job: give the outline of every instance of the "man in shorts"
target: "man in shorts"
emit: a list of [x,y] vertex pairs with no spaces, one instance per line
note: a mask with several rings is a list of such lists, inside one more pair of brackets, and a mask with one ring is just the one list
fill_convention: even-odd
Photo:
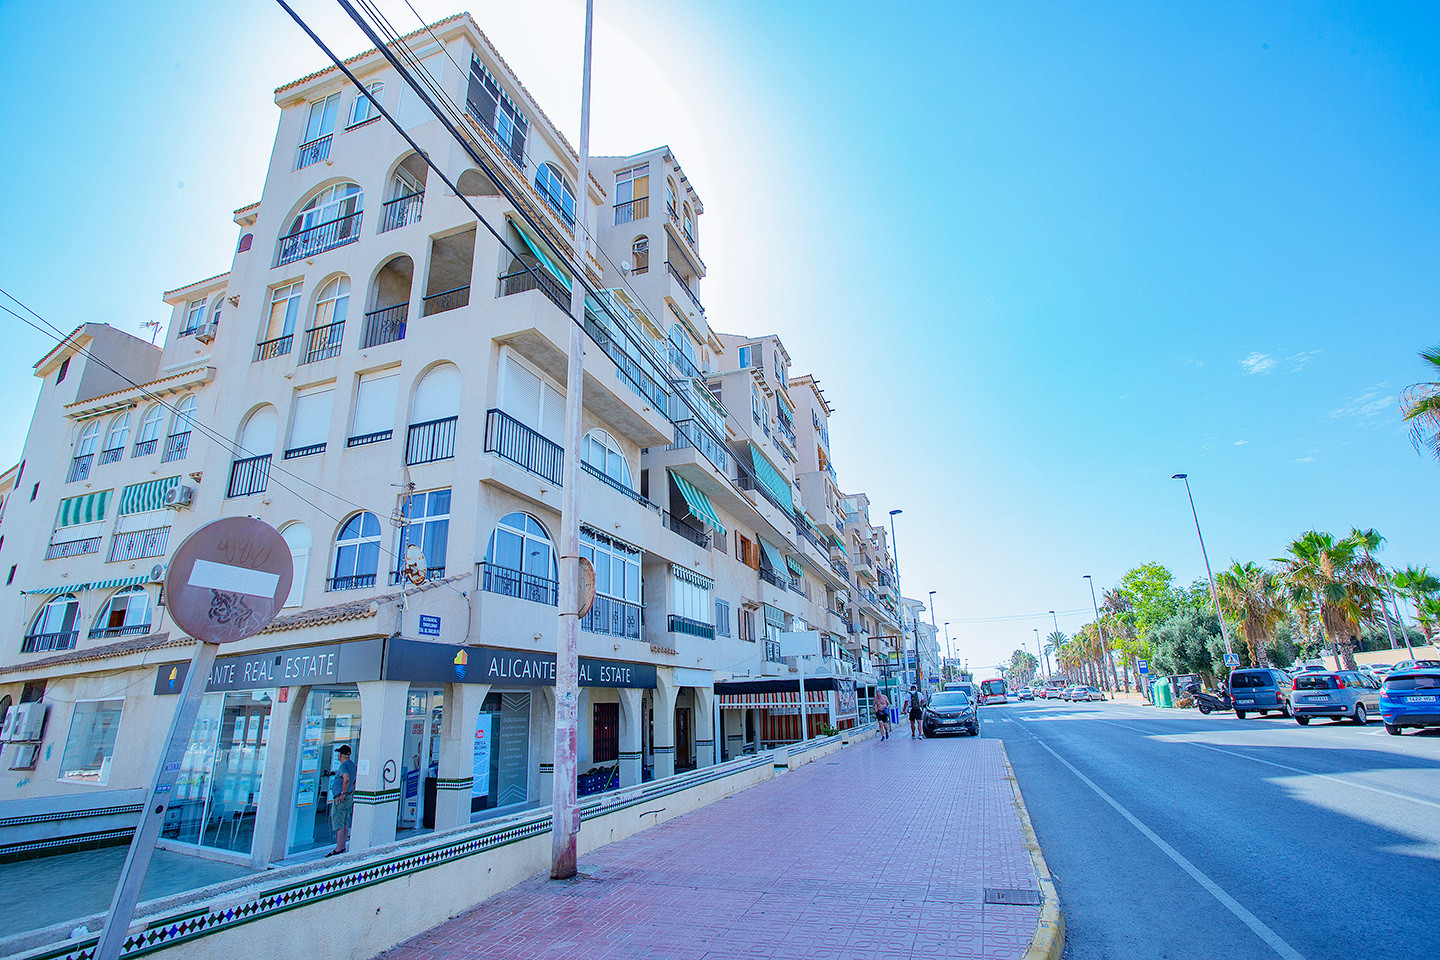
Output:
[[874,711],[882,741],[888,739],[889,733],[889,701],[883,691],[878,691],[874,699]]
[[912,686],[909,695],[907,706],[908,715],[910,722],[912,739],[923,738],[923,726],[922,721],[925,702],[924,696],[917,687]]
[[351,757],[352,750],[348,744],[342,744],[337,751],[340,762],[332,773],[330,784],[330,822],[336,838],[336,847],[325,856],[332,856],[346,852],[348,845],[348,836],[352,821],[356,766]]

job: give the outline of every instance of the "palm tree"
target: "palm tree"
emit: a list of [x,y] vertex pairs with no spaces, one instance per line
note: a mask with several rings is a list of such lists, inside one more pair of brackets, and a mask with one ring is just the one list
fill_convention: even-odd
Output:
[[1359,632],[1359,625],[1373,618],[1379,591],[1367,581],[1361,546],[1349,537],[1338,539],[1327,533],[1309,531],[1289,544],[1286,556],[1276,559],[1291,602],[1302,605],[1312,596],[1318,607],[1319,625],[1346,669],[1356,670],[1352,637]]
[[[1417,450],[1427,450],[1440,460],[1440,382],[1431,381],[1413,384],[1405,389],[1400,398],[1400,403],[1403,419],[1411,424],[1410,436]],[[1419,355],[1431,369],[1436,381],[1440,381],[1440,345],[1423,351]]]
[[1283,586],[1273,572],[1252,562],[1241,563],[1237,561],[1215,576],[1215,586],[1223,613],[1238,623],[1248,645],[1251,665],[1268,666],[1267,645],[1273,637],[1275,629],[1289,616],[1289,606]]
[[1054,655],[1057,666],[1061,666],[1063,673],[1065,664],[1062,658],[1065,650],[1070,641],[1066,635],[1057,630],[1046,636],[1044,649],[1047,655]]
[[[1389,609],[1386,603],[1386,587],[1389,581],[1389,575],[1383,566],[1372,557],[1382,548],[1387,540],[1372,528],[1366,529],[1352,528],[1350,536],[1360,547],[1364,555],[1364,569],[1379,594],[1380,602],[1387,633],[1392,649],[1396,649],[1397,645]],[[1393,603],[1393,595],[1389,598]]]
[[1392,573],[1392,582],[1397,590],[1408,598],[1415,606],[1416,619],[1429,644],[1437,630],[1437,615],[1440,611],[1435,609],[1437,598],[1440,594],[1440,577],[1431,574],[1425,566],[1412,566]]

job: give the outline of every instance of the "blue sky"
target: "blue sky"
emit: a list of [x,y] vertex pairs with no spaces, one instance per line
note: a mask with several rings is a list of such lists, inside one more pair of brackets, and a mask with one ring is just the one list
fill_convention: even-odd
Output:
[[[937,591],[938,616],[974,666],[1004,658],[1057,608],[1067,633],[1086,619],[1085,572],[1107,586],[1138,562],[1163,561],[1185,582],[1204,574],[1178,471],[1189,471],[1214,562],[1275,557],[1302,530],[1374,526],[1391,539],[1385,560],[1435,563],[1437,465],[1412,451],[1396,410],[1399,390],[1425,375],[1415,352],[1440,340],[1440,8],[1423,4],[1065,4],[909,3],[902,17],[875,3],[598,0],[594,151],[622,154],[669,142],[706,203],[701,242],[711,273],[702,294],[717,330],[780,333],[800,370],[817,374],[838,412],[831,428],[843,487],[871,492],[878,515],[898,506],[902,583],[908,596]],[[129,330],[166,315],[160,292],[227,269],[236,232],[229,211],[258,198],[276,121],[272,88],[316,68],[322,57],[272,3],[76,7],[63,21],[36,4],[0,6],[0,35],[28,38],[1,61],[0,160],[8,190],[0,211],[0,283],[62,327],[97,319]],[[578,123],[579,0],[471,5],[470,10],[550,114],[574,138]],[[0,420],[0,458],[17,456],[37,388],[29,368],[49,344],[11,324],[0,387],[11,415]],[[298,6],[346,54],[364,46],[333,5],[309,1]],[[405,28],[416,22],[401,2],[379,5]],[[431,20],[461,8],[429,1],[415,5]]]

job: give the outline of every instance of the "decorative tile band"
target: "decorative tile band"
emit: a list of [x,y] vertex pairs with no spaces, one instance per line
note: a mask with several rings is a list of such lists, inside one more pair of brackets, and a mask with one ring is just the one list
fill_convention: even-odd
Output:
[[358,805],[377,805],[400,801],[400,791],[398,787],[390,790],[372,791],[354,791],[354,802]]
[[16,817],[0,818],[0,829],[37,823],[47,823],[67,820],[119,815],[139,815],[143,804],[128,804],[107,807],[51,813],[29,815]]
[[465,778],[451,778],[437,779],[437,790],[442,791],[469,791],[473,789],[474,781],[473,777],[467,777]]

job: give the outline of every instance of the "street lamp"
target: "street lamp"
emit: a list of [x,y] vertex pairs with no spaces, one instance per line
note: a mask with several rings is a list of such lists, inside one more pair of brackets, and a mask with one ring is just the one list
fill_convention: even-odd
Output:
[[1037,646],[1037,658],[1042,657],[1045,659],[1046,667],[1046,679],[1048,680],[1050,676],[1050,672],[1048,662],[1048,654],[1044,650],[1041,639],[1039,636],[1038,628],[1032,628],[1034,632]]
[[[929,592],[929,606],[932,624],[932,640],[937,632],[935,613],[934,598],[937,592],[933,590]],[[918,625],[916,634],[917,638],[917,648],[918,646]]]
[[[1058,625],[1058,618],[1054,609],[1047,612],[1049,612],[1052,616],[1052,621],[1054,624],[1054,635],[1058,636],[1060,633]],[[1055,661],[1059,662],[1058,653]],[[1067,675],[1066,680],[1070,679]]]
[[1223,613],[1221,612],[1214,580],[1199,523],[1198,516],[1188,482],[1188,474],[1178,473],[1171,478],[1183,481],[1185,486],[1190,504],[1206,569],[1209,586],[1227,654],[1227,659],[1233,656],[1233,651],[1229,637]]
[[[1092,607],[1096,618],[1095,622],[1102,649],[1102,663],[1106,666],[1111,666],[1103,629],[1101,625],[1093,582],[1092,575],[1083,575],[1083,579],[1088,580],[1092,597]],[[1104,675],[1105,671],[1102,666],[1102,686],[1104,686],[1107,679]]]
[[[903,658],[904,654],[905,624],[903,591],[900,584],[898,556],[898,544],[895,532],[895,516],[903,512],[902,508],[889,511],[890,522],[892,531],[891,544],[891,554],[895,567],[896,591],[900,598],[899,606],[901,622],[901,653]],[[914,679],[918,689],[923,678],[920,671],[920,664],[918,646],[918,629],[916,629],[914,650],[915,654],[915,672]]]

